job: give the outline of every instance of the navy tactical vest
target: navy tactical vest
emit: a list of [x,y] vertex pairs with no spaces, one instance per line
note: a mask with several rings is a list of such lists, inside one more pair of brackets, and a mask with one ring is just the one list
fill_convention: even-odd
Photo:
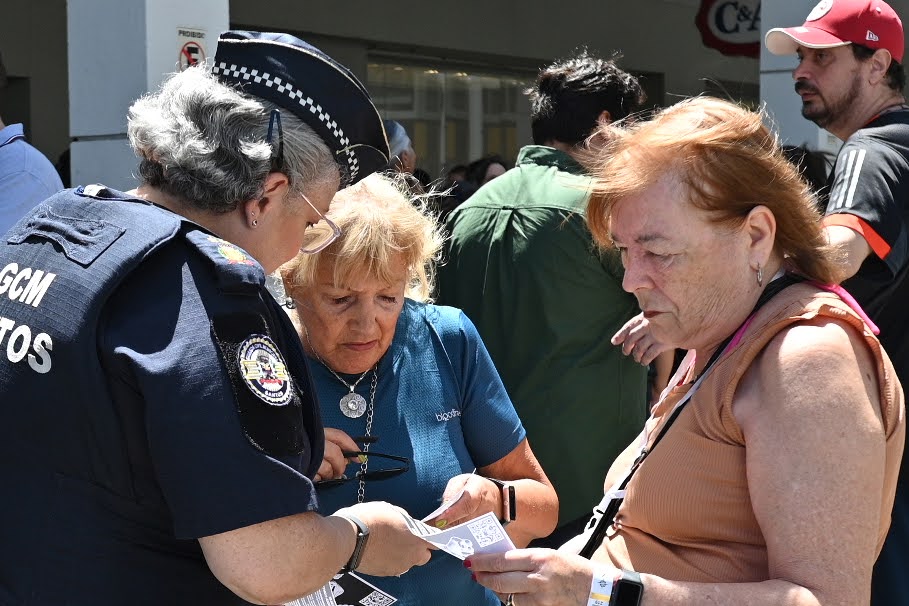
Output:
[[[99,185],[57,193],[23,219],[0,242],[0,477],[5,485],[0,504],[0,604],[245,604],[217,582],[207,569],[197,541],[175,539],[164,498],[142,484],[134,467],[135,433],[125,430],[125,423],[141,423],[141,418],[127,420],[111,393],[110,380],[99,358],[99,329],[111,300],[125,281],[141,279],[142,267],[167,247],[183,247],[198,266],[210,267],[210,296],[201,297],[212,327],[203,327],[205,336],[214,334],[224,358],[205,361],[198,380],[229,373],[236,392],[236,412],[251,444],[311,478],[322,459],[323,437],[317,404],[310,397],[309,378],[299,340],[277,303],[265,296],[263,268],[254,262],[234,263],[230,256],[245,253],[172,212]],[[238,352],[245,336],[232,320],[256,299],[263,316],[288,368],[267,358],[269,347],[246,344],[249,353]],[[116,570],[134,571],[137,578],[161,579],[141,586]],[[246,356],[235,368],[223,360]],[[294,382],[279,379],[287,371]],[[268,406],[269,397],[282,406]],[[243,387],[244,381],[262,392]]]

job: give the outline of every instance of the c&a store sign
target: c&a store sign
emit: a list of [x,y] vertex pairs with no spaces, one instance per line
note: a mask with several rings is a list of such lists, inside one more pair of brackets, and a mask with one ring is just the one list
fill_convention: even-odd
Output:
[[738,56],[758,57],[760,50],[760,0],[702,0],[695,22],[700,32],[705,46],[716,49],[725,55]]

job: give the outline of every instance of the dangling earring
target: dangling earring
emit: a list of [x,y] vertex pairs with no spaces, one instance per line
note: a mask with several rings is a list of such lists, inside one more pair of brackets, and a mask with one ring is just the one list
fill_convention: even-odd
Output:
[[763,272],[762,268],[760,264],[758,264],[757,269],[757,283],[759,287],[763,287]]

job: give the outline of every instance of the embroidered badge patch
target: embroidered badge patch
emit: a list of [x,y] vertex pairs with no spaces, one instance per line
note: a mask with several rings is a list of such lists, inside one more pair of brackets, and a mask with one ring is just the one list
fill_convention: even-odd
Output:
[[267,335],[252,335],[241,343],[237,351],[237,361],[241,376],[249,389],[258,397],[269,404],[277,406],[283,406],[289,403],[293,394],[290,377],[287,371],[286,365],[276,345]]
[[209,236],[208,240],[217,245],[218,252],[231,264],[236,264],[253,265],[255,262],[248,257],[246,253],[230,242],[214,236]]

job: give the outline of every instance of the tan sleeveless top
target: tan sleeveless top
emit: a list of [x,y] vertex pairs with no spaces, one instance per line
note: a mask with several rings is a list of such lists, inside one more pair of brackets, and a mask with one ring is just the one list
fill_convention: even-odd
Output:
[[[674,580],[697,582],[756,582],[769,579],[766,544],[752,510],[746,476],[744,436],[733,415],[732,402],[737,385],[756,356],[777,333],[794,323],[824,315],[850,324],[863,335],[876,363],[886,441],[886,464],[877,548],[878,554],[888,529],[905,436],[903,393],[889,358],[863,320],[837,296],[804,283],[785,288],[758,311],[735,349],[721,357],[671,427],[629,482],[625,499],[604,541],[592,558],[629,570],[643,571]],[[650,443],[676,402],[687,393],[690,384],[675,388],[655,412]],[[611,486],[630,466],[640,447],[636,441],[614,462],[605,485]]]

